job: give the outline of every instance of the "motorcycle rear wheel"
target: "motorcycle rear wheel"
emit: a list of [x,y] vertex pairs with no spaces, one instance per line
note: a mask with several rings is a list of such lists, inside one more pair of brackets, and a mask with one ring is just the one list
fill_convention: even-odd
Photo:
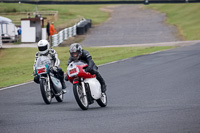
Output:
[[47,80],[42,78],[40,81],[40,88],[43,99],[46,104],[50,104],[52,99],[51,92],[52,91],[48,90],[48,82],[46,81]]
[[107,105],[107,97],[106,93],[102,93],[101,95],[102,95],[100,99],[96,100],[99,106],[104,107],[108,106]]
[[87,98],[87,94],[85,97],[82,90],[82,86],[78,84],[74,84],[76,85],[73,85],[73,90],[75,98],[79,106],[82,110],[87,110],[89,106],[88,99]]

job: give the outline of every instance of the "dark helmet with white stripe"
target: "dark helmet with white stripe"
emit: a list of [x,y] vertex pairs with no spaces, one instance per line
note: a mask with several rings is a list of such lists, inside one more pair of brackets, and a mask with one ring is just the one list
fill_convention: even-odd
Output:
[[78,43],[73,43],[72,45],[71,43],[69,50],[70,54],[73,59],[74,61],[75,59],[75,61],[79,59],[82,54],[82,46]]

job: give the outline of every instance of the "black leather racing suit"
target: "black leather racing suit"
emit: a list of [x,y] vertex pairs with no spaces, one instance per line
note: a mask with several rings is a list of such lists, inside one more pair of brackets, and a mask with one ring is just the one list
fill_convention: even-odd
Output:
[[[105,92],[106,88],[106,85],[104,80],[98,71],[98,68],[92,59],[92,57],[89,53],[88,51],[84,50],[82,50],[82,54],[79,58],[78,60],[80,60],[84,61],[88,64],[88,68],[87,66],[86,71],[91,73],[92,74],[96,74],[96,77],[99,82],[100,82],[102,91]],[[74,61],[72,57],[70,56],[68,61],[68,65],[73,61]]]

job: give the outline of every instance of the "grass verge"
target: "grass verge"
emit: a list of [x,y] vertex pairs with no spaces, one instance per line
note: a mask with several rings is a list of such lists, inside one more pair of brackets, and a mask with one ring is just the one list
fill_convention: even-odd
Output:
[[178,28],[179,32],[183,37],[186,40],[200,40],[200,16],[200,3],[188,3],[184,4],[151,4],[146,7],[151,8],[157,10],[166,14],[167,18],[167,23],[174,25]]
[[[33,66],[35,54],[37,52],[37,48],[11,48],[9,49],[0,49],[0,59],[1,57],[0,64],[0,88],[16,84],[23,83],[29,81],[31,81],[33,78],[32,74],[33,70]],[[86,48],[84,49],[88,50],[93,57],[94,62],[98,65],[122,59],[140,55],[147,54],[157,51],[169,49],[173,48],[175,47],[167,46],[162,46],[160,47],[132,47],[112,48]],[[56,47],[55,50],[57,51],[59,58],[61,61],[60,67],[66,72],[67,64],[69,56],[68,47]]]
[[[105,8],[109,5],[38,5],[38,6],[31,4],[26,4],[20,3],[22,4],[12,3],[0,3],[0,16],[2,16],[12,19],[14,24],[19,25],[21,24],[21,18],[27,18],[27,14],[26,13],[31,12],[31,17],[34,17],[33,12],[36,11],[36,6],[38,11],[58,11],[58,16],[55,18],[51,16],[48,16],[42,15],[42,17],[48,17],[46,18],[50,21],[54,21],[55,27],[57,31],[58,31],[64,28],[71,26],[80,21],[81,17],[82,18],[92,19],[92,22],[94,25],[99,24],[103,22],[108,19],[110,13],[100,10],[101,8]],[[25,13],[23,13],[21,12],[25,12]]]

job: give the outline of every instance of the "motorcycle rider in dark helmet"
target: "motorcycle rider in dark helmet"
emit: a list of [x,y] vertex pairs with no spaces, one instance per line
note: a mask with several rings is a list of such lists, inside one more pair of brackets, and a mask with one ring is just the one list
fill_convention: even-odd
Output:
[[57,53],[54,49],[50,48],[50,45],[48,41],[46,40],[40,40],[37,45],[38,46],[38,50],[40,50],[36,53],[35,58],[35,62],[33,66],[34,82],[38,83],[38,84],[40,83],[39,78],[40,77],[35,74],[35,67],[37,60],[39,56],[45,56],[49,57],[49,58],[51,61],[51,66],[53,66],[53,67],[49,69],[54,72],[58,77],[58,79],[60,79],[62,85],[63,93],[66,93],[66,86],[64,80],[64,73],[60,67],[59,68],[60,61],[58,57]]
[[[89,52],[81,48],[83,47],[78,43],[74,43],[72,44],[71,44],[69,49],[70,55],[68,62],[68,65],[73,61],[81,60],[86,62],[88,65],[88,66],[85,70],[86,72],[90,72],[92,74],[96,74],[96,77],[99,82],[100,82],[101,86],[102,93],[103,92],[107,91],[106,90],[106,85],[104,80],[98,71],[98,68],[92,59],[92,57],[89,53]],[[67,76],[65,79],[67,80]]]

